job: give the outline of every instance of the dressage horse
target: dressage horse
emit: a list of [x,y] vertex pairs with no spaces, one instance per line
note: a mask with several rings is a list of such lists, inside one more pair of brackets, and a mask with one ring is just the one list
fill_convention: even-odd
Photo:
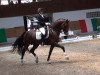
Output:
[[[23,63],[23,58],[26,51],[28,50],[33,54],[36,59],[36,63],[38,63],[38,56],[34,53],[36,52],[34,52],[39,45],[40,43],[41,45],[41,40],[37,40],[36,37],[36,30],[32,29],[32,30],[24,32],[14,43],[13,45],[14,49],[17,47],[18,47],[18,51],[21,55],[21,63]],[[61,19],[63,20],[58,20],[53,23],[49,28],[49,37],[45,39],[44,44],[45,45],[50,45],[49,55],[48,56],[47,61],[51,60],[50,59],[51,54],[55,46],[56,47],[60,48],[64,51],[62,52],[65,52],[65,49],[62,45],[58,44],[59,40],[59,36],[61,31],[63,30],[64,34],[68,36],[69,23],[68,25],[69,21],[70,20]],[[28,49],[29,45],[33,45],[33,46],[30,50]]]

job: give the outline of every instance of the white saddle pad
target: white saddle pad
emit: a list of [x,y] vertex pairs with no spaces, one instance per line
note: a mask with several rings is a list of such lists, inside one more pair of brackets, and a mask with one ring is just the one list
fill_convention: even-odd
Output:
[[45,35],[45,29],[46,28],[42,27],[38,29],[43,33],[41,34]]
[[40,40],[42,38],[41,35],[42,35],[41,31],[37,30],[36,31],[36,39]]
[[[41,40],[42,36],[43,33],[39,30],[37,28],[36,33],[36,38],[37,40]],[[48,29],[48,33],[46,37],[47,39],[49,36],[49,31]]]

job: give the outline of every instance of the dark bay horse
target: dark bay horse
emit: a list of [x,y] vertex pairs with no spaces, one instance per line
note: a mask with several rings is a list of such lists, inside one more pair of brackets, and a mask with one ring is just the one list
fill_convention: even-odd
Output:
[[[55,23],[51,25],[49,29],[49,36],[46,40],[45,38],[44,44],[46,45],[50,45],[49,55],[48,56],[47,61],[51,60],[50,59],[51,54],[55,46],[56,47],[60,48],[64,51],[62,52],[65,52],[65,49],[62,45],[58,44],[59,40],[59,36],[61,31],[63,30],[64,34],[68,36],[69,24],[68,25],[69,21],[68,20],[62,19],[63,20],[59,20],[55,22],[53,22]],[[28,50],[29,45],[33,45],[33,46],[29,51],[34,55],[36,59],[36,63],[38,63],[38,58],[34,51],[35,51],[35,50],[39,45],[40,43],[41,45],[41,40],[37,40],[36,37],[36,30],[32,29],[32,30],[24,32],[14,43],[13,46],[14,50],[17,46],[18,47],[18,51],[21,55],[21,63],[23,63],[23,58],[26,51],[27,50]]]

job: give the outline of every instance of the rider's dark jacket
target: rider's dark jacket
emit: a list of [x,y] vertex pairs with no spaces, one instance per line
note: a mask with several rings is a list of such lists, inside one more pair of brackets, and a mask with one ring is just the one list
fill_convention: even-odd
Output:
[[43,18],[42,15],[38,14],[36,18],[37,18],[38,22],[38,26],[41,27],[47,26],[44,24],[47,22],[49,22],[49,17],[47,17],[43,15]]

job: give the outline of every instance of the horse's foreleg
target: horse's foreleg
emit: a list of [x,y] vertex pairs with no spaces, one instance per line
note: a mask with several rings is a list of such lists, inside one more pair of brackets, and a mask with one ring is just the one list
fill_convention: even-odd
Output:
[[50,57],[52,52],[54,48],[54,47],[58,47],[62,49],[63,51],[64,52],[65,52],[65,48],[62,46],[56,43],[53,45],[51,45],[49,53],[47,60],[48,62],[50,59]]
[[64,52],[65,52],[65,48],[61,45],[60,45],[57,43],[55,43],[55,47],[61,48],[63,51]]
[[35,62],[38,63],[38,56],[34,53],[35,49],[40,45],[34,45],[30,51],[34,56],[36,58]]
[[65,49],[61,44],[60,46],[57,42],[55,45],[55,47],[61,48],[62,49],[64,53],[65,59],[69,60],[69,58],[66,53],[65,50]]
[[52,52],[54,48],[54,46],[52,44],[49,51],[49,54],[47,60],[48,62],[50,59],[50,57]]

